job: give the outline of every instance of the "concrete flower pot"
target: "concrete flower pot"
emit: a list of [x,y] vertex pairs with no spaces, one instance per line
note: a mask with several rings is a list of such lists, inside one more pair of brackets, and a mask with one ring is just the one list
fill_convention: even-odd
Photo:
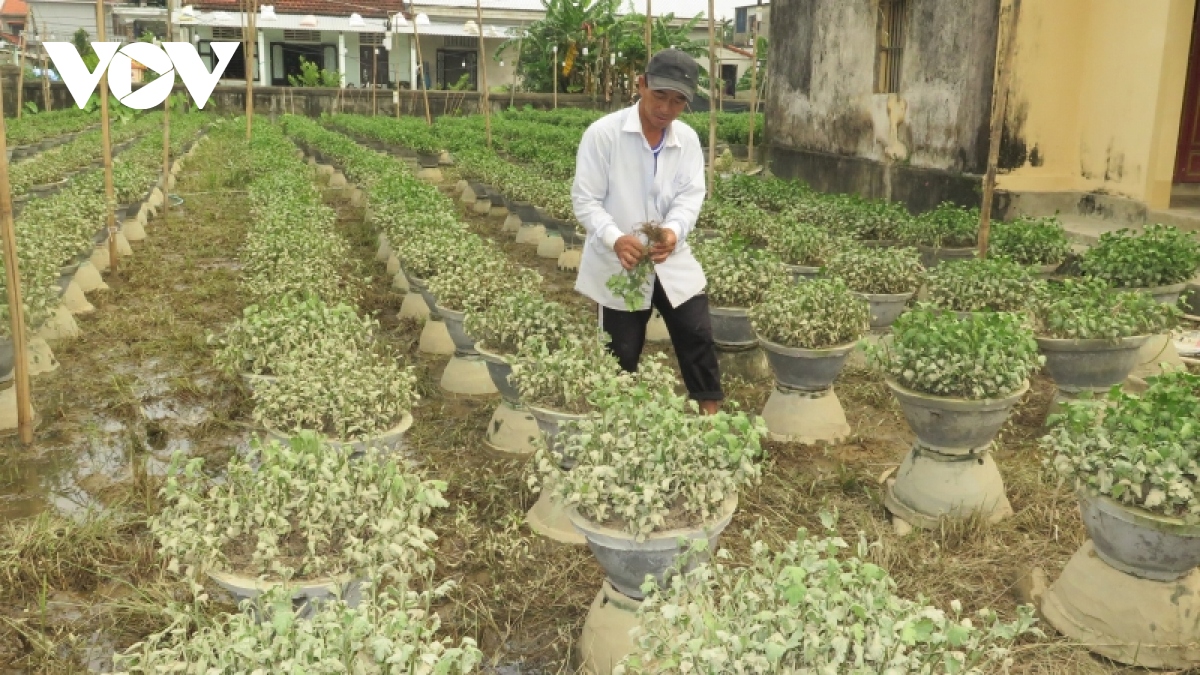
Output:
[[456,354],[460,356],[477,356],[478,353],[475,348],[475,340],[466,334],[463,325],[465,318],[465,312],[452,310],[436,305],[434,309],[444,322],[452,340],[455,346]]
[[802,349],[785,347],[759,337],[759,342],[769,361],[776,383],[763,409],[762,416],[768,430],[768,437],[773,441],[811,444],[821,442],[837,442],[849,436],[851,430],[839,399],[833,389],[833,383],[857,343],[822,349]]
[[512,364],[507,358],[490,350],[481,341],[475,344],[475,349],[487,365],[490,377],[504,400],[514,404],[520,405],[520,397],[517,388],[510,383],[509,376],[512,371]]
[[806,391],[822,391],[830,388],[843,367],[848,356],[856,348],[857,342],[821,349],[808,349],[787,347],[758,336],[758,342],[766,354],[778,384],[785,388]]
[[819,277],[820,272],[820,267],[807,266],[799,265],[785,264],[785,267],[792,276],[793,280],[798,283]]
[[1180,519],[1160,515],[1138,508],[1127,506],[1107,497],[1080,491],[1080,508],[1085,527],[1098,555],[1113,568],[1137,577],[1157,581],[1173,581],[1183,577],[1200,565],[1200,526],[1186,524]]
[[[297,617],[304,620],[310,619],[319,612],[322,604],[340,597],[351,607],[357,607],[362,598],[362,588],[366,581],[366,578],[357,578],[352,575],[341,575],[337,577],[322,578],[308,581],[288,582],[288,586],[292,588],[292,605]],[[284,584],[284,582],[259,579],[226,571],[210,571],[206,574],[212,581],[231,594],[238,605],[247,600],[252,600],[261,594]]]
[[562,457],[562,466],[566,469],[571,468],[575,463],[573,458],[566,456],[563,442],[559,435],[562,433],[561,426],[564,422],[582,420],[590,417],[590,413],[579,414],[562,412],[557,410],[531,405],[526,405],[533,415],[549,449]]
[[937,528],[942,519],[965,519],[977,514],[993,524],[1013,514],[999,469],[990,453],[986,452],[976,455],[946,455],[923,448],[918,444],[911,449],[893,476],[887,480],[883,502],[892,514],[914,526],[930,529]]
[[887,383],[899,403],[907,421],[922,447],[947,455],[964,455],[989,445],[1008,419],[1012,409],[1029,389],[1028,380],[1015,392],[1003,398],[974,400],[930,395],[907,389],[888,378]]
[[535,440],[541,432],[537,422],[528,408],[521,404],[518,390],[509,381],[508,377],[512,369],[511,363],[503,356],[490,351],[483,343],[476,343],[476,350],[487,366],[492,382],[501,395],[502,400],[489,422],[485,435],[484,444],[494,455],[508,459],[527,458],[536,452]]
[[741,307],[718,307],[710,305],[709,309],[714,340],[718,346],[736,350],[743,350],[752,348],[757,345],[758,339],[755,334],[748,315],[748,309]]
[[426,280],[418,278],[406,273],[406,277],[411,290],[417,292],[423,299],[430,312],[430,317],[440,321],[441,315],[437,312],[435,296],[429,291]]
[[1138,364],[1139,350],[1151,336],[1133,336],[1114,341],[1102,339],[1063,339],[1036,337],[1039,350],[1046,358],[1045,366],[1060,391],[1070,394],[1086,391],[1103,392],[1124,381]]
[[905,310],[907,303],[913,296],[914,292],[895,294],[876,294],[859,292],[859,295],[867,300],[870,308],[870,325],[873,330],[882,330],[890,327]]
[[1177,303],[1181,295],[1188,286],[1188,281],[1176,284],[1156,287],[1142,288],[1129,288],[1115,289],[1128,292],[1141,292],[1151,295],[1158,303],[1173,305]]
[[[640,587],[648,574],[662,587],[668,572],[675,565],[679,555],[687,550],[689,540],[708,539],[710,553],[716,550],[719,537],[731,520],[737,506],[737,494],[726,499],[716,517],[709,522],[695,527],[673,529],[652,533],[643,541],[639,542],[629,533],[596,523],[583,516],[573,507],[566,510],[572,524],[582,533],[598,562],[605,571],[608,580],[617,591],[628,597],[639,600],[644,597]],[[707,559],[705,554],[690,559],[688,568]]]
[[969,259],[976,257],[977,247],[936,247],[917,245],[922,265],[927,269],[931,269],[943,262]]
[[[387,453],[403,452],[404,447],[404,436],[413,424],[413,418],[410,412],[405,412],[399,422],[392,428],[363,440],[347,441],[326,437],[322,441],[333,448],[350,447],[352,458],[361,457],[369,446]],[[265,427],[267,434],[273,439],[285,444],[290,440],[291,435],[274,429],[270,427]]]

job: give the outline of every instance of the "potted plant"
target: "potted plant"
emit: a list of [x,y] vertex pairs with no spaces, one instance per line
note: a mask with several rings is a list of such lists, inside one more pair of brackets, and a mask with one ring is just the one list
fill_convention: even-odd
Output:
[[1034,277],[1030,268],[1007,259],[994,257],[985,259],[972,258],[945,262],[931,270],[927,276],[927,288],[930,301],[936,306],[959,313],[985,311],[1020,311],[1026,303]]
[[1045,367],[1061,392],[1072,396],[1085,391],[1100,393],[1124,381],[1138,364],[1139,350],[1152,336],[1167,332],[1177,325],[1180,314],[1175,307],[1156,302],[1149,294],[1138,292],[1115,292],[1100,278],[1038,284],[1030,298],[1029,307],[1037,343],[1046,360]]
[[320,435],[331,445],[347,445],[359,453],[370,446],[394,450],[401,449],[404,434],[412,424],[411,406],[416,399],[413,366],[402,366],[397,356],[366,350],[359,350],[338,341],[316,338],[310,348],[277,360],[273,365],[276,378],[258,383],[252,393],[255,406],[253,417],[273,437],[284,440],[302,431],[311,431]]
[[481,311],[507,293],[534,291],[541,284],[541,276],[536,271],[511,264],[504,255],[491,248],[478,248],[479,255],[461,258],[455,265],[446,267],[429,281],[427,287],[436,304],[432,306],[443,319],[460,356],[465,355],[475,355],[475,339],[464,331],[464,320],[467,313]]
[[989,242],[989,254],[1008,258],[1019,264],[1036,268],[1038,276],[1047,277],[1064,263],[1071,252],[1071,246],[1064,228],[1057,217],[1032,218],[1025,217],[1007,222],[1001,221],[992,223]]
[[902,315],[893,326],[893,343],[867,346],[868,357],[882,368],[887,382],[917,440],[889,485],[884,501],[894,513],[913,524],[933,527],[942,516],[963,517],[977,511],[994,522],[1012,513],[997,468],[987,449],[1029,386],[1028,378],[1043,362],[1032,333],[1019,316],[1002,312],[973,313],[960,318],[922,303],[918,308]]
[[825,538],[814,538],[803,529],[777,553],[758,540],[751,545],[751,557],[747,565],[718,561],[702,563],[658,590],[647,584],[648,595],[641,605],[630,654],[612,671],[614,675],[663,675],[680,672],[711,673],[771,672],[786,673],[983,673],[1003,670],[1015,640],[1023,635],[1041,636],[1031,605],[1019,606],[1014,621],[1002,622],[993,610],[982,609],[973,617],[964,616],[961,602],[952,599],[948,611],[930,605],[923,595],[913,601],[898,594],[896,581],[883,569],[870,561],[870,547],[861,532],[853,554],[841,553],[850,546],[832,529],[833,516],[820,514],[828,529]]
[[1042,441],[1046,464],[1062,482],[1075,487],[1088,540],[1083,543],[1042,597],[1041,608],[1046,620],[1066,636],[1113,660],[1142,667],[1187,669],[1194,666],[1194,602],[1179,595],[1179,589],[1195,583],[1200,556],[1200,504],[1197,500],[1198,474],[1196,459],[1200,445],[1193,428],[1200,413],[1200,376],[1178,371],[1150,377],[1143,393],[1135,396],[1116,387],[1095,406],[1079,401],[1066,403],[1066,413],[1051,418],[1052,430]]
[[1175,304],[1187,283],[1196,273],[1200,262],[1200,241],[1194,233],[1184,232],[1172,226],[1152,224],[1139,234],[1127,229],[1102,234],[1098,242],[1083,255],[1080,261],[1080,269],[1085,276],[1103,279],[1113,288],[1125,290],[1143,290],[1153,296],[1160,302]]
[[778,285],[771,288],[762,301],[751,308],[749,316],[760,345],[766,353],[777,383],[762,411],[771,440],[804,442],[835,441],[848,435],[849,429],[843,408],[831,388],[850,353],[869,329],[869,305],[861,296],[852,292],[839,279],[817,279],[808,283],[796,285]]
[[[596,415],[565,423],[570,429],[560,454],[544,447],[537,456],[538,475],[531,476],[531,484],[537,487],[539,476],[567,507],[570,521],[583,535],[616,591],[636,600],[644,596],[640,589],[648,574],[660,583],[684,546],[679,540],[707,539],[713,546],[735,511],[738,491],[760,480],[763,426],[743,413],[698,414],[698,406],[659,383],[643,381],[630,386],[615,388],[596,398]],[[562,453],[575,459],[570,472],[561,469]]]
[[947,260],[975,257],[980,216],[979,209],[968,209],[949,202],[943,202],[932,210],[905,221],[898,229],[899,239],[905,244],[917,247],[921,254],[921,262],[927,269]]
[[149,675],[166,672],[203,672],[209,675],[232,675],[283,671],[311,673],[424,672],[458,675],[473,672],[484,659],[473,638],[463,637],[458,645],[439,635],[440,619],[436,607],[453,587],[451,582],[431,590],[413,591],[394,586],[383,588],[373,583],[366,591],[367,601],[355,605],[339,599],[324,604],[303,621],[281,590],[270,592],[254,603],[245,603],[245,608],[256,612],[225,614],[210,618],[188,608],[172,607],[166,610],[168,627],[114,655],[114,671],[120,675]]
[[735,349],[747,349],[758,343],[748,316],[749,308],[760,301],[770,286],[789,280],[789,275],[776,255],[768,251],[750,247],[744,240],[721,237],[698,242],[692,246],[693,253],[705,272],[714,340],[720,346]]
[[204,470],[204,459],[175,454],[161,492],[166,506],[148,522],[169,571],[182,576],[197,594],[202,594],[202,579],[208,577],[240,599],[249,599],[270,588],[286,585],[298,599],[326,595],[330,589],[353,593],[365,578],[403,578],[412,573],[433,570],[429,545],[437,536],[423,525],[433,508],[445,508],[445,482],[421,479],[400,461],[384,461],[379,451],[370,447],[359,460],[346,446],[324,444],[316,434],[302,433],[283,443],[252,438],[247,453],[234,453],[219,480]]
[[778,256],[796,282],[816,277],[838,245],[835,240],[827,231],[815,226],[782,218],[767,240],[767,248]]
[[379,323],[371,318],[360,318],[354,308],[343,303],[331,306],[312,293],[301,297],[287,295],[244,308],[242,317],[226,328],[220,335],[210,334],[207,342],[219,346],[213,357],[216,367],[229,376],[241,376],[252,389],[255,381],[274,378],[272,365],[276,360],[310,347],[314,335],[330,341],[366,350],[372,342]]
[[920,263],[917,251],[910,248],[872,248],[850,245],[832,255],[824,271],[830,277],[842,279],[850,289],[864,296],[870,306],[871,328],[877,330],[887,329],[904,310],[906,305],[921,285],[924,269]]

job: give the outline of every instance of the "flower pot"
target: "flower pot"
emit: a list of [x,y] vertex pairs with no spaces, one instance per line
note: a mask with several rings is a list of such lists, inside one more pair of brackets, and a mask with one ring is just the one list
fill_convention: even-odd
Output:
[[810,349],[786,347],[758,336],[758,343],[766,353],[777,382],[782,388],[812,392],[828,390],[842,369],[848,356],[855,348],[857,343],[818,349]]
[[[402,452],[404,445],[404,436],[413,423],[413,418],[410,412],[405,412],[399,423],[390,429],[373,435],[366,439],[355,441],[345,441],[338,439],[324,437],[323,442],[332,447],[350,447],[352,458],[362,457],[368,447],[373,447],[384,453]],[[270,427],[264,427],[270,437],[283,443],[290,441],[291,435],[274,429]]]
[[786,264],[784,266],[792,276],[794,281],[798,283],[819,277],[820,271],[820,267]]
[[913,296],[913,292],[897,294],[877,294],[857,293],[868,301],[870,309],[870,325],[872,329],[885,329],[890,327],[905,310],[907,303]]
[[[307,581],[293,581],[286,584],[292,588],[292,605],[297,617],[306,620],[310,619],[319,611],[322,604],[339,597],[346,601],[348,607],[357,607],[362,597],[362,588],[367,579],[347,574],[335,577],[323,578]],[[210,571],[206,574],[211,580],[231,594],[238,606],[245,600],[252,600],[263,593],[284,584],[284,582],[264,580],[224,571]]]
[[917,245],[916,247],[920,253],[922,265],[927,269],[931,269],[941,263],[946,261],[963,260],[976,257],[977,247],[936,247]]
[[919,443],[912,447],[893,476],[887,480],[883,497],[884,505],[892,514],[911,525],[927,529],[936,529],[944,518],[956,520],[978,515],[991,524],[998,522],[1013,514],[1012,505],[1007,498],[1002,477],[991,453],[985,451],[981,454],[949,456],[933,450],[923,449]]
[[1052,264],[1036,265],[1034,267],[1036,277],[1042,279],[1049,279],[1056,273],[1061,264],[1059,263]]
[[1098,555],[1107,563],[1120,571],[1142,578],[1158,581],[1171,581],[1181,578],[1200,565],[1200,525],[1187,525],[1180,519],[1165,516],[1122,504],[1110,498],[1081,491],[1079,496],[1081,512],[1085,527]]
[[1173,305],[1177,303],[1182,293],[1188,286],[1188,281],[1176,284],[1156,287],[1142,288],[1121,288],[1116,290],[1128,292],[1141,292],[1151,295],[1158,303]]
[[477,355],[478,353],[475,349],[475,340],[466,334],[463,328],[463,322],[465,318],[465,312],[451,310],[440,306],[435,308],[443,320],[455,346],[456,352],[459,356]]
[[710,305],[709,310],[714,340],[718,346],[736,350],[749,349],[757,345],[758,341],[748,316],[748,309],[741,307],[718,307]]
[[[726,499],[720,511],[713,520],[698,526],[653,532],[643,541],[639,542],[629,533],[596,523],[583,516],[573,506],[567,512],[572,524],[582,533],[598,562],[605,571],[608,581],[622,594],[639,600],[645,597],[640,588],[647,575],[651,575],[661,588],[666,579],[668,571],[675,566],[677,557],[688,549],[690,540],[708,539],[708,552],[715,551],[720,536],[731,520],[737,506],[737,494]],[[691,558],[683,572],[708,559],[707,554]]]
[[503,356],[491,351],[482,342],[476,342],[475,350],[487,364],[489,374],[494,384],[504,400],[514,404],[520,405],[520,397],[517,388],[509,382],[509,376],[512,371],[512,364]]
[[547,447],[552,451],[563,457],[562,464],[563,468],[568,469],[574,465],[574,459],[565,455],[563,441],[559,438],[562,423],[569,421],[578,421],[590,417],[590,413],[580,414],[568,413],[532,405],[527,405],[545,439]]
[[1003,398],[975,400],[929,395],[908,389],[890,379],[886,381],[896,398],[910,427],[916,435],[920,446],[948,455],[973,454],[973,451],[988,446],[1008,419],[1012,409],[1030,387],[1027,380],[1018,391]]
[[428,289],[426,280],[415,277],[406,273],[406,277],[408,281],[410,288],[418,293],[425,302],[430,312],[430,317],[440,320],[441,316],[438,312],[436,306],[436,298]]
[[1061,339],[1036,337],[1040,351],[1046,358],[1045,367],[1059,389],[1070,394],[1083,391],[1102,392],[1124,381],[1137,365],[1141,346],[1147,342],[1150,336],[1133,336],[1114,341],[1102,339]]
[[541,222],[541,218],[535,206],[528,202],[514,201],[512,204],[512,210],[523,223],[537,224]]

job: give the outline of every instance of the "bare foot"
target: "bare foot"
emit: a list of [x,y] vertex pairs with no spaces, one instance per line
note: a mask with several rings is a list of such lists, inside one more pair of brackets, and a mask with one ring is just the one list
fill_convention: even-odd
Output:
[[711,400],[704,401],[698,401],[702,414],[711,415],[715,414],[720,411],[721,401]]

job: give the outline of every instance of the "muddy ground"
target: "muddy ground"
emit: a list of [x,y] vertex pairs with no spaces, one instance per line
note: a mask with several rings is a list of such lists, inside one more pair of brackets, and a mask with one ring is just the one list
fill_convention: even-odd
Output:
[[[176,188],[186,201],[166,225],[160,219],[147,227],[149,235],[107,280],[111,290],[92,294],[95,313],[78,318],[83,337],[54,346],[61,367],[34,380],[35,407],[43,417],[35,446],[27,449],[5,438],[0,468],[0,673],[71,673],[104,666],[112,649],[126,647],[163,624],[157,608],[184,590],[157,562],[143,522],[158,509],[156,493],[172,451],[203,454],[214,467],[243,445],[253,429],[247,392],[214,371],[206,338],[241,313],[237,259],[248,216],[236,148],[208,142],[186,166]],[[938,531],[896,535],[882,505],[879,476],[899,463],[912,437],[882,381],[864,368],[845,371],[836,387],[856,435],[829,448],[772,443],[762,485],[745,493],[721,544],[745,557],[752,536],[778,546],[804,527],[820,532],[819,511],[837,509],[843,535],[879,541],[872,554],[892,572],[904,594],[925,596],[943,608],[960,598],[968,611],[987,606],[1012,615],[1015,582],[1033,566],[1043,566],[1052,579],[1085,538],[1074,498],[1042,477],[1036,445],[1053,385],[1039,377],[1001,436],[997,457],[1016,515],[996,526],[973,522]],[[530,533],[522,518],[537,497],[526,486],[526,468],[521,462],[492,460],[482,450],[483,433],[499,397],[469,399],[444,396],[437,383],[446,360],[418,353],[419,325],[395,320],[402,300],[381,263],[373,262],[377,237],[363,222],[361,211],[338,201],[342,232],[356,247],[362,270],[369,274],[360,308],[381,320],[387,338],[418,367],[421,399],[410,437],[427,473],[449,481],[450,508],[436,516],[438,574],[461,584],[440,611],[447,635],[475,637],[488,659],[486,673],[573,673],[571,654],[603,574],[586,548],[553,543]],[[1013,672],[1064,675],[1129,672],[1055,638],[1019,645]],[[482,217],[464,209],[463,217],[479,233],[492,238],[515,261],[542,271],[548,296],[585,307],[586,301],[572,291],[575,277],[500,231],[503,218]],[[742,379],[726,372],[726,393],[745,410],[760,411],[770,390],[770,381]],[[441,187],[452,195],[453,173]]]

